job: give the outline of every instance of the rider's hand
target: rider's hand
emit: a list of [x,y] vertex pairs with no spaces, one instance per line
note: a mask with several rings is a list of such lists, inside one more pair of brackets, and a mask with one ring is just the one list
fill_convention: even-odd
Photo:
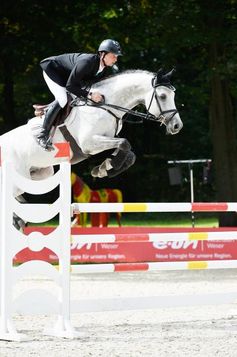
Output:
[[97,103],[104,102],[104,96],[99,93],[100,92],[93,92],[95,93],[90,93],[88,97],[88,98]]

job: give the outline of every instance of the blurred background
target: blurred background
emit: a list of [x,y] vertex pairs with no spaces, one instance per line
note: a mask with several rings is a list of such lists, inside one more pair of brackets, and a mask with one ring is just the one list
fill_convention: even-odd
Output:
[[[155,72],[161,67],[168,71],[175,66],[176,70],[172,83],[176,88],[176,102],[184,127],[178,135],[174,136],[165,135],[165,128],[153,122],[146,122],[142,124],[125,124],[119,136],[128,138],[137,157],[135,165],[119,176],[112,179],[93,179],[90,174],[91,169],[105,157],[103,153],[73,167],[73,171],[78,175],[94,190],[104,187],[116,187],[122,191],[124,201],[162,202],[167,201],[190,201],[190,188],[189,165],[179,165],[177,182],[171,179],[169,169],[178,165],[168,165],[168,160],[212,159],[211,164],[201,163],[193,166],[195,195],[195,201],[237,201],[237,145],[236,135],[237,81],[237,0],[185,0],[87,1],[74,0],[68,1],[3,0],[1,5],[0,26],[0,130],[1,134],[27,122],[33,115],[32,103],[49,103],[53,99],[43,79],[39,63],[43,58],[68,52],[96,52],[99,44],[103,39],[112,38],[120,42],[124,55],[118,62],[120,72],[127,69],[143,69]],[[223,225],[236,223],[236,214],[222,215]]]

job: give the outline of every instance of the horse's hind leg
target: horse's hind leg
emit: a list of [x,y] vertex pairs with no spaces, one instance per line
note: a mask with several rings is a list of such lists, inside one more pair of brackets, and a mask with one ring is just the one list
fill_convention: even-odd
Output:
[[54,170],[52,166],[48,166],[50,167],[40,168],[35,168],[31,169],[30,173],[32,181],[33,180],[43,180],[49,177],[53,176],[54,172]]
[[[13,226],[18,230],[19,230],[23,231],[27,224],[28,223],[23,220],[23,219],[18,216],[13,212]],[[23,196],[21,195],[20,195],[16,197],[16,200],[20,203],[27,203],[27,202]]]
[[[25,176],[32,179],[33,180],[41,180],[53,175],[54,172],[53,167],[49,167],[45,168],[37,169],[36,168],[31,170],[30,172],[24,172],[24,176]],[[20,217],[13,213],[13,224],[16,229],[19,230],[23,231],[24,227],[28,226],[26,221],[25,221]],[[20,203],[28,203],[22,195],[22,191],[21,191],[17,188],[15,188],[15,191],[14,195],[16,200]]]

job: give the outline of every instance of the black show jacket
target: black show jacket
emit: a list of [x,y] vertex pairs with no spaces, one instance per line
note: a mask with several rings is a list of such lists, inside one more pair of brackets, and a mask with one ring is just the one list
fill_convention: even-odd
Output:
[[40,64],[41,67],[52,80],[61,86],[66,88],[70,92],[79,97],[81,96],[86,97],[88,94],[88,90],[84,89],[89,86],[93,83],[108,75],[107,66],[97,75],[95,74],[98,72],[100,64],[100,58],[98,54],[76,53],[71,53],[69,54],[64,54],[47,58],[41,61]]

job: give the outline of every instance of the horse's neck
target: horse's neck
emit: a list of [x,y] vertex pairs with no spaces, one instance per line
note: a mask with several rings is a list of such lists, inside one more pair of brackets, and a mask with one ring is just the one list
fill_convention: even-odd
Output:
[[123,106],[130,109],[139,104],[144,103],[145,95],[149,90],[151,86],[151,82],[152,74],[146,72],[140,71],[136,71],[134,72],[121,74],[114,78],[109,79],[103,83],[100,89],[103,94],[104,92],[107,102]]
[[[91,88],[95,91],[98,91],[104,95],[106,100],[106,103],[113,104],[129,109],[133,108],[139,104],[144,104],[145,100],[145,97],[152,87],[151,88],[152,73],[147,72],[143,71],[135,71],[133,72],[127,72],[118,75],[104,80],[98,83]],[[81,110],[79,106],[78,108],[73,109],[66,121],[67,126],[71,133],[80,133],[80,130],[84,130],[84,126],[80,123],[82,123],[85,117],[84,113],[80,112],[79,118],[83,120],[78,120],[78,111]],[[97,113],[98,109],[96,108],[93,110]],[[87,121],[89,120],[87,116]]]

